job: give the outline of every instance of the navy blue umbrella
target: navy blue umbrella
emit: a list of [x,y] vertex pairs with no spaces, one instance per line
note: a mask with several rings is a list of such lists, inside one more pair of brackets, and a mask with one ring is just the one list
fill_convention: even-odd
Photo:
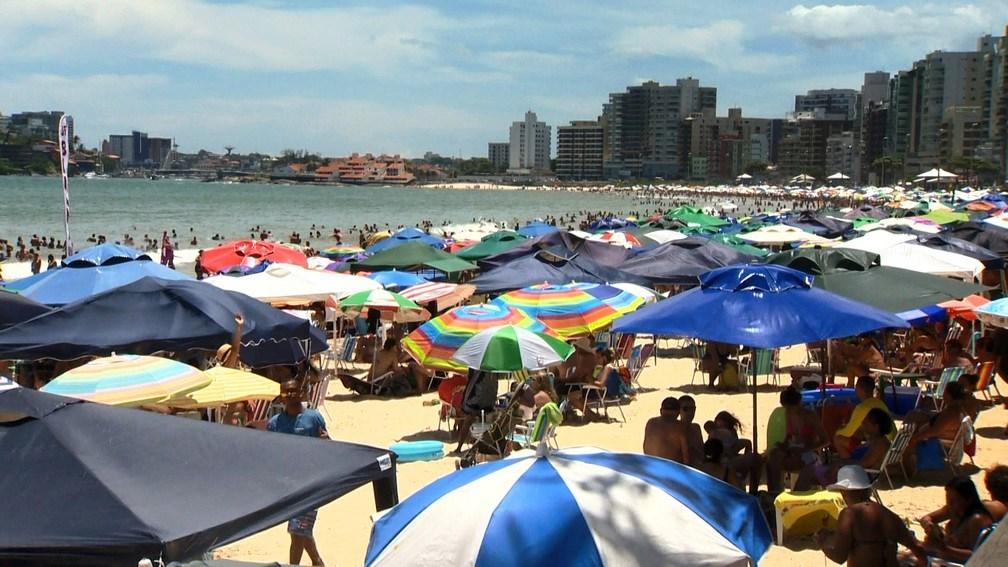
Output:
[[0,391],[0,495],[0,563],[4,565],[136,566],[140,558],[179,560],[197,557],[209,550],[250,535],[329,502],[366,483],[374,483],[377,507],[395,504],[395,458],[387,450],[349,443],[265,432],[92,403],[19,387]]
[[79,259],[66,266],[45,271],[27,278],[10,283],[6,287],[40,303],[51,305],[62,305],[83,299],[98,293],[130,283],[144,277],[153,277],[169,280],[193,280],[189,276],[152,261],[145,255],[132,260],[124,260],[119,257],[115,260],[106,259],[104,264],[95,264],[83,259]]
[[[700,276],[700,286],[657,303],[648,305],[615,321],[613,330],[618,332],[690,337],[730,344],[769,349],[857,335],[884,328],[900,328],[909,326],[906,322],[891,313],[812,287],[813,276],[796,270],[774,265],[735,265],[713,270]],[[752,387],[754,402],[753,418],[754,448],[756,444],[756,384],[753,378]]]
[[252,367],[274,364],[291,364],[304,360],[307,352],[315,353],[327,349],[324,333],[305,320],[286,313],[243,294],[219,289],[207,283],[194,280],[164,280],[153,278],[143,278],[134,282],[59,308],[0,332],[0,358],[19,359],[47,358],[69,360],[88,355],[106,356],[112,353],[149,354],[159,351],[183,352],[192,349],[212,351],[231,341],[235,325],[234,315],[241,312],[245,320],[241,340],[241,359]]
[[60,264],[64,266],[85,267],[115,264],[133,260],[141,259],[152,260],[150,256],[138,250],[123,245],[104,243],[83,250],[66,258]]
[[27,298],[15,292],[6,290],[0,288],[0,329],[20,323],[51,310],[51,308]]

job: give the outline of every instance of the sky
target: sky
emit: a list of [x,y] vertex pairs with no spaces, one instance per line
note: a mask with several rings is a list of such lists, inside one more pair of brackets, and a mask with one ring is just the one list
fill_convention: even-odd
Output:
[[544,2],[466,0],[431,2],[228,0],[5,0],[0,3],[0,114],[32,110],[63,110],[74,116],[76,132],[90,148],[110,134],[141,130],[153,136],[174,137],[182,152],[216,151],[232,144],[239,153],[302,149],[333,156],[352,152],[395,153],[414,158],[429,150],[444,155],[486,155],[486,142],[507,140],[509,124],[530,109],[555,129],[557,124],[598,117],[609,94],[649,79],[672,85],[678,77],[692,76],[717,89],[719,116],[730,106],[742,106],[744,116],[782,117],[793,107],[794,95],[813,88],[859,88],[865,71],[906,69],[931,50],[972,50],[980,34],[1002,35],[1008,20],[1006,0],[817,4],[775,0]]

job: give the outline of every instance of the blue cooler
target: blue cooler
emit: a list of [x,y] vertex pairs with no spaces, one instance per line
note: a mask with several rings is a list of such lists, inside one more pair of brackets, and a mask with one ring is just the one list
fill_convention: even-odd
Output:
[[901,417],[905,415],[914,409],[919,392],[918,388],[903,386],[896,386],[894,395],[892,386],[887,386],[882,395],[882,399],[894,416]]
[[801,392],[802,398],[802,404],[806,406],[814,406],[819,405],[825,402],[840,404],[849,404],[856,405],[859,401],[853,388],[828,388],[824,391],[818,389],[805,391]]

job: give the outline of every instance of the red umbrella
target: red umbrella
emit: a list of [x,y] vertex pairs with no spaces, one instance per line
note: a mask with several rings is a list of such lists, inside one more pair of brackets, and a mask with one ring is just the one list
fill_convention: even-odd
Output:
[[293,264],[307,268],[307,258],[301,251],[269,241],[245,240],[238,240],[222,244],[215,248],[204,251],[202,258],[202,265],[208,272],[215,273],[227,270],[236,266],[242,266],[251,267],[263,261]]

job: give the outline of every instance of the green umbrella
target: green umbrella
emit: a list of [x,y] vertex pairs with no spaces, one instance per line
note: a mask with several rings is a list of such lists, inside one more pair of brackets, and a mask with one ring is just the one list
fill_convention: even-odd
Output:
[[410,270],[421,269],[425,267],[433,268],[449,273],[477,269],[476,265],[455,256],[422,243],[414,242],[408,242],[403,244],[381,251],[363,261],[357,263],[352,266],[352,271],[391,269]]
[[986,287],[953,279],[899,268],[875,265],[876,254],[844,249],[809,249],[792,251],[775,255],[768,260],[772,263],[783,265],[814,275],[814,286],[892,313],[899,313],[986,291]]
[[710,240],[724,244],[744,253],[758,257],[765,257],[770,253],[766,250],[749,244],[732,234],[718,234],[710,237]]
[[492,372],[515,372],[523,370],[536,370],[558,365],[568,358],[573,352],[573,347],[557,337],[544,333],[536,332],[512,325],[506,325],[483,330],[470,338],[460,346],[453,356],[453,360],[474,369]]
[[459,250],[454,254],[459,258],[469,261],[475,261],[507,251],[524,241],[526,237],[516,232],[506,230],[502,230],[483,237],[480,242]]
[[665,218],[669,220],[679,220],[690,226],[714,227],[725,226],[731,223],[718,217],[706,214],[696,208],[683,206],[672,209],[665,213]]
[[363,291],[352,294],[341,300],[339,306],[342,311],[352,314],[358,314],[366,310],[374,309],[380,311],[384,319],[389,319],[399,322],[413,322],[424,321],[429,318],[429,312],[411,300],[399,294],[383,289],[377,289]]

